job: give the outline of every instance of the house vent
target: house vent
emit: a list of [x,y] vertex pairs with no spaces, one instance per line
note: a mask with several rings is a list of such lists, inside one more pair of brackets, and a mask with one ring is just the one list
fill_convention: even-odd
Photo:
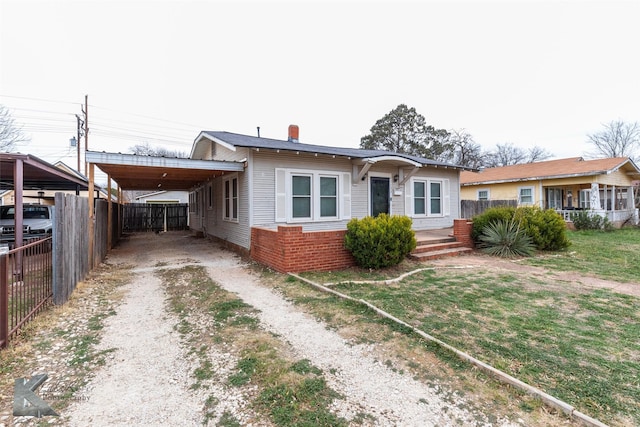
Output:
[[288,132],[288,141],[296,143],[299,142],[299,127],[296,125],[289,125]]

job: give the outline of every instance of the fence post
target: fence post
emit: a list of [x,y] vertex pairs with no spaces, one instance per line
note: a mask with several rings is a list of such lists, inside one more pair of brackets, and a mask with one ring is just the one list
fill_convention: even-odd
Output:
[[0,255],[0,348],[5,348],[8,344],[8,333],[9,329],[8,320],[8,312],[9,308],[8,299],[8,278],[7,276],[8,272],[7,265],[9,257],[7,253]]

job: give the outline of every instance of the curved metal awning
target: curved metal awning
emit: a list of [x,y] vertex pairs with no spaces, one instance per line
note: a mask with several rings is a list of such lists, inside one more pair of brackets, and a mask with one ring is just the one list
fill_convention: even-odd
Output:
[[245,162],[201,160],[115,153],[98,152],[86,151],[86,162],[95,165],[117,183],[122,190],[188,190],[207,180],[226,173],[244,171]]

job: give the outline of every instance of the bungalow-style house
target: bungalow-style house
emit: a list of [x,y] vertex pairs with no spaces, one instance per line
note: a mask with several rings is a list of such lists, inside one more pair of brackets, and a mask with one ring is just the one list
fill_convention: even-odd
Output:
[[290,126],[287,141],[215,131],[202,131],[196,139],[190,156],[192,160],[212,160],[244,164],[243,171],[223,173],[192,189],[190,193],[190,227],[205,235],[214,237],[241,251],[249,252],[252,258],[282,271],[326,270],[343,268],[353,265],[353,260],[342,244],[349,220],[382,213],[406,215],[412,218],[414,230],[440,229],[454,226],[454,220],[459,218],[459,174],[464,168],[427,159],[394,152],[303,144],[298,141],[298,126]]
[[570,214],[576,210],[587,210],[594,214],[605,216],[614,224],[621,225],[627,221],[638,223],[638,210],[635,205],[634,189],[633,182],[640,177],[640,171],[637,166],[631,159],[624,157],[586,160],[581,157],[570,158],[484,169],[478,172],[463,171],[460,176],[461,200],[517,200],[519,206],[535,205],[545,209],[552,208],[560,212],[566,220],[570,220]]

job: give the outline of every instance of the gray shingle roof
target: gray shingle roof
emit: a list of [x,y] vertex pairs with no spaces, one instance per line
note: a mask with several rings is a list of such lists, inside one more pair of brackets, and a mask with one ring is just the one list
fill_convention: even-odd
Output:
[[369,150],[353,148],[332,147],[316,145],[280,140],[238,134],[222,131],[204,131],[202,133],[223,141],[234,146],[242,147],[292,151],[313,153],[342,156],[354,158],[365,158],[385,156],[395,156],[411,160],[423,165],[440,166],[461,169],[469,169],[464,167],[406,154],[382,150]]

